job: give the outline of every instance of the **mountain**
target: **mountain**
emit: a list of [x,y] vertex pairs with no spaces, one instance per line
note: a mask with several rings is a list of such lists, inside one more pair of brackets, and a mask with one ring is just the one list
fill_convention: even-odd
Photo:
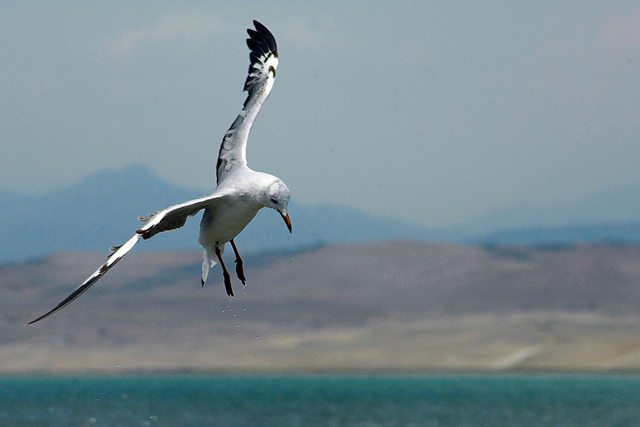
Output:
[[640,186],[629,186],[628,187],[596,192],[572,203],[528,204],[518,204],[497,209],[466,223],[457,225],[447,230],[446,234],[449,240],[472,242],[487,242],[497,244],[540,244],[614,242],[640,242]]
[[[29,196],[10,192],[0,192],[0,205],[4,208],[0,212],[0,261],[6,262],[41,257],[53,252],[68,251],[86,251],[107,254],[109,247],[125,242],[141,224],[137,219],[174,204],[203,196],[203,194],[173,186],[159,178],[144,166],[135,165],[119,170],[108,170],[89,177],[72,186],[40,195]],[[397,238],[429,238],[429,231],[419,226],[388,218],[377,218],[357,210],[327,204],[312,206],[305,205],[292,200],[290,207],[294,232],[290,234],[276,213],[263,209],[245,231],[236,239],[242,252],[302,247],[325,242],[356,242]],[[199,249],[197,238],[199,227],[199,219],[188,221],[183,229],[161,234],[137,246],[134,251],[150,251],[184,249]]]
[[[147,170],[141,167],[131,167],[121,171],[106,171],[87,178],[75,185],[43,194],[30,196],[10,194],[0,194],[0,202],[3,207],[0,222],[0,238],[4,243],[0,249],[0,261],[39,257],[52,252],[73,250],[106,252],[111,245],[118,244],[128,238],[139,224],[136,218],[141,215],[148,215],[168,201],[175,202],[197,196],[195,193],[176,188],[159,180]],[[179,245],[179,236],[168,236],[169,246]]]
[[636,244],[640,242],[640,220],[626,223],[617,224],[577,225],[569,225],[542,227],[528,227],[509,229],[502,229],[478,237],[475,239],[483,244],[500,245],[525,245],[529,246],[556,245],[563,245],[581,243],[619,243]]
[[[426,240],[506,245],[538,245],[606,242],[640,243],[640,188],[630,188],[612,192],[597,193],[574,204],[559,204],[534,206],[520,205],[497,210],[473,221],[446,229],[431,229],[392,218],[376,217],[362,211],[330,204],[305,205],[293,199],[290,208],[293,224],[293,233],[289,234],[281,220],[273,211],[264,209],[236,240],[243,253],[267,250],[293,249],[327,243],[349,243],[398,239]],[[39,195],[27,195],[0,190],[0,242],[0,263],[41,257],[54,252],[67,251],[86,251],[106,254],[109,247],[125,242],[141,224],[137,219],[174,204],[201,197],[205,194],[173,186],[161,179],[144,166],[134,165],[118,170],[107,170],[87,178],[74,185]],[[183,229],[163,233],[137,246],[134,251],[158,251],[182,249],[199,249],[197,242],[199,217],[187,222]]]

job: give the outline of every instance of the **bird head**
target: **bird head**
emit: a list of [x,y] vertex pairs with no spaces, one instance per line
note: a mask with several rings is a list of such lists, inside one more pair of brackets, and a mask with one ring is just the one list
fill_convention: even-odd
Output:
[[290,198],[290,191],[286,185],[279,179],[274,177],[274,181],[268,187],[266,194],[265,206],[274,209],[281,215],[290,232],[292,232],[292,228],[290,218],[288,212],[288,206]]

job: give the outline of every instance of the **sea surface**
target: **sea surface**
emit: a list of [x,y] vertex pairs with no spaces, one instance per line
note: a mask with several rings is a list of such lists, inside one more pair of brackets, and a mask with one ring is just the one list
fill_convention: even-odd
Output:
[[474,375],[376,376],[314,375],[276,376],[179,375],[148,376],[133,375],[129,376],[54,376],[0,377],[0,425],[70,425],[147,426],[152,425],[285,426],[640,426],[640,376],[544,375]]

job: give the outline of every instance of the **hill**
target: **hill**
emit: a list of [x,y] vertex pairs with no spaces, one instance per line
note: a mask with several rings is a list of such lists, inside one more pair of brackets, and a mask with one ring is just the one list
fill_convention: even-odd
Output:
[[[377,217],[358,210],[329,204],[305,205],[293,198],[290,208],[295,233],[289,234],[275,213],[264,209],[236,240],[243,252],[300,248],[320,244],[351,243],[403,239],[511,245],[539,245],[605,242],[640,243],[640,222],[637,214],[640,210],[640,189],[631,188],[611,193],[600,193],[570,205],[515,206],[497,210],[473,221],[446,229],[432,229],[391,218]],[[87,251],[105,254],[109,247],[126,241],[140,225],[136,218],[148,215],[167,206],[203,196],[200,192],[178,188],[164,181],[142,165],[133,165],[120,170],[108,170],[85,179],[74,185],[39,195],[25,195],[0,190],[0,240],[6,243],[0,247],[0,262],[17,261],[41,257],[59,251]],[[135,248],[135,252],[184,249],[198,249],[197,240],[199,218],[193,218],[183,229],[161,234]]]
[[59,370],[67,371],[135,369],[346,370],[508,369],[640,369],[640,346],[636,345],[640,324],[640,247],[631,245],[589,245],[519,248],[395,241],[380,243],[318,246],[302,250],[253,255],[246,258],[247,287],[243,290],[235,279],[236,299],[226,297],[215,268],[210,287],[199,288],[200,253],[192,252],[131,254],[77,302],[41,323],[28,327],[25,323],[59,302],[103,260],[100,256],[76,253],[56,254],[37,261],[4,265],[1,270],[3,297],[0,303],[0,371]]
[[519,204],[498,208],[484,215],[466,223],[457,225],[446,231],[446,235],[450,240],[505,245],[544,245],[611,242],[624,243],[640,243],[640,189],[637,185],[596,192],[571,203]]
[[[11,243],[0,246],[0,262],[15,261],[38,258],[58,251],[87,251],[107,254],[109,247],[125,242],[141,224],[136,217],[146,216],[167,206],[204,196],[200,193],[178,188],[160,179],[144,166],[135,165],[121,170],[108,170],[68,187],[40,195],[25,195],[0,191],[0,241]],[[298,248],[325,242],[338,243],[357,242],[395,238],[427,238],[431,233],[422,227],[389,218],[377,218],[357,210],[326,204],[315,206],[307,206],[293,200],[290,207],[294,231],[290,235],[275,212],[263,210],[236,241],[243,252],[265,250]],[[187,222],[183,229],[162,234],[137,246],[135,251],[150,251],[184,249],[200,249],[197,240],[199,221],[199,217]]]
[[524,245],[528,246],[553,245],[561,245],[581,243],[611,243],[634,244],[640,243],[640,222],[636,221],[614,224],[610,223],[603,223],[591,225],[564,225],[543,227],[537,226],[509,229],[502,229],[477,237],[477,241],[484,244],[499,245]]
[[572,202],[562,202],[531,204],[517,204],[497,208],[487,214],[474,219],[465,224],[461,224],[456,227],[459,231],[468,234],[482,234],[502,230],[516,229],[558,227],[570,225],[592,226],[602,224],[623,224],[639,222],[640,202],[640,187],[631,185],[626,187],[614,188],[595,192]]

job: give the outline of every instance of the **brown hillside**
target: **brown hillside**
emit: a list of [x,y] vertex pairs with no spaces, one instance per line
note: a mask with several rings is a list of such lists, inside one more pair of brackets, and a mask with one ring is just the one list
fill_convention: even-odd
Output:
[[209,285],[203,290],[199,284],[201,254],[189,252],[130,255],[82,297],[54,316],[30,327],[25,324],[60,301],[102,262],[103,256],[83,254],[57,254],[40,261],[2,266],[0,272],[2,296],[0,303],[0,370],[114,370],[119,365],[128,369],[389,369],[594,368],[636,368],[640,363],[636,316],[640,303],[640,247],[605,245],[541,248],[498,248],[413,242],[390,242],[322,247],[291,253],[246,256],[245,263],[248,285],[244,290],[235,279],[236,298],[231,300],[224,294],[218,267],[212,271]]

